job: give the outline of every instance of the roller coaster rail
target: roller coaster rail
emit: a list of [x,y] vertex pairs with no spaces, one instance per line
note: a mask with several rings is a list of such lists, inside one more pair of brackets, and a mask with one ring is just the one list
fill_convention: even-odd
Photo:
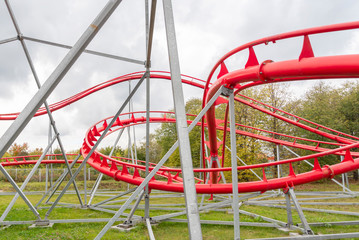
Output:
[[[322,199],[356,198],[358,193],[350,190],[346,175],[347,172],[359,169],[359,137],[337,131],[248,97],[240,93],[244,89],[260,85],[303,80],[345,78],[359,78],[359,54],[315,57],[310,41],[311,35],[358,29],[359,21],[312,28],[267,37],[240,46],[228,52],[214,65],[206,81],[186,75],[181,75],[171,0],[162,0],[163,4],[170,71],[151,71],[152,43],[157,1],[146,2],[146,61],[117,56],[87,49],[88,45],[118,6],[122,0],[110,0],[82,35],[73,47],[22,35],[9,1],[4,0],[17,33],[17,37],[1,40],[0,45],[19,40],[39,90],[21,112],[0,113],[0,120],[13,122],[0,140],[0,158],[7,151],[32,118],[47,114],[50,122],[48,145],[41,155],[10,157],[1,158],[0,170],[15,189],[14,198],[0,217],[0,226],[31,224],[35,226],[49,226],[56,223],[105,222],[105,226],[95,239],[101,239],[111,227],[118,229],[129,228],[142,221],[146,225],[150,239],[156,239],[151,224],[163,221],[187,222],[190,239],[202,239],[201,224],[212,224],[233,225],[235,239],[240,239],[240,226],[270,227],[301,231],[304,235],[300,239],[334,239],[359,237],[359,233],[315,235],[310,226],[326,225],[358,225],[359,221],[322,223],[308,223],[302,210],[355,216],[359,213],[301,207],[314,198],[296,198],[302,193],[293,191],[295,186],[329,178],[344,189],[340,192],[304,193],[310,196],[318,196]],[[99,121],[90,127],[86,133],[79,154],[66,154],[52,113],[106,88],[134,80],[138,80],[114,116]],[[145,70],[127,74],[104,82],[55,103],[48,104],[46,100],[78,58],[83,52],[116,60],[124,61],[143,66]],[[325,140],[318,141],[267,130],[235,122],[235,103],[239,103],[267,115],[320,136]],[[26,45],[28,41],[70,49],[68,53],[45,82],[41,85]],[[236,135],[245,136],[277,145],[277,161],[261,163],[248,164],[237,156]],[[150,163],[149,150],[150,123],[175,123],[178,139],[163,157]],[[259,45],[278,44],[282,40],[303,37],[301,52],[297,59],[274,62],[270,59],[259,63],[254,48]],[[46,188],[40,201],[35,205],[28,199],[24,189],[41,164],[45,164],[47,173],[51,164],[64,164],[65,170],[48,190],[46,176]],[[171,80],[175,112],[150,110],[150,80]],[[106,219],[50,219],[51,212],[59,205],[78,207],[111,213],[114,217]],[[203,104],[201,112],[197,115],[186,114],[182,87],[183,83],[203,90]],[[104,175],[132,185],[127,191],[113,192],[108,199],[92,204],[93,197],[102,195],[98,188]],[[184,196],[186,204],[178,206],[152,205],[150,209],[171,210],[176,213],[150,217],[149,198]],[[146,160],[138,159],[132,146],[130,130],[142,124],[146,127]],[[287,223],[240,209],[241,205],[253,205],[286,209]],[[23,199],[34,215],[35,221],[5,221],[19,196]],[[201,159],[199,168],[193,168],[189,134],[195,128],[201,128]],[[144,82],[146,82],[146,111],[125,111],[126,106],[131,106],[133,97]],[[218,221],[200,220],[199,213],[206,210],[223,211],[233,210],[233,221]],[[4,167],[33,165],[32,169],[20,187]],[[248,58],[245,66],[228,71],[225,61],[236,54],[248,50]],[[126,129],[129,137],[128,157],[115,157],[112,152]],[[98,147],[105,138],[117,133],[110,155],[99,153]],[[90,192],[86,185],[86,168],[87,164],[100,173]],[[178,147],[180,152],[181,168],[173,168],[165,165],[166,161]],[[238,183],[238,172],[250,170],[259,180]],[[63,196],[69,193],[77,195],[79,204],[68,204],[60,202]],[[312,170],[305,172],[296,172],[293,163],[304,162],[312,166]],[[228,106],[223,119],[215,119],[216,106],[222,104]],[[338,156],[338,162],[332,165],[321,164],[321,159],[330,155]],[[239,214],[260,218],[265,222],[240,222]],[[280,159],[280,147],[294,154],[296,158]],[[84,189],[79,189],[76,183],[80,171],[84,172]],[[231,151],[231,167],[224,167],[225,150]],[[292,218],[292,207],[299,215],[301,224],[295,225]],[[52,154],[51,149],[55,141],[59,144],[62,154]],[[303,149],[313,152],[305,156],[298,156],[293,149]],[[267,176],[266,171],[270,168],[278,168],[278,176]],[[212,203],[203,203],[206,195],[221,201]],[[145,209],[145,217],[134,215],[136,209]],[[281,176],[280,170],[285,165],[289,170],[288,176]],[[48,209],[43,218],[37,210],[41,208]],[[342,184],[333,178],[338,175],[344,176]],[[285,200],[267,200],[271,198],[285,196]],[[188,215],[186,220],[173,218],[182,215]],[[230,136],[230,147],[226,145],[228,132]],[[231,180],[224,178],[226,172],[231,174]],[[343,205],[344,203],[321,203],[317,204]],[[198,202],[197,194],[202,194],[202,202]],[[116,211],[110,209],[112,205],[118,203]],[[61,192],[58,187],[67,180]],[[223,139],[219,140],[219,132],[223,132]],[[131,206],[131,213],[123,212]],[[112,226],[119,221],[123,221],[121,225]],[[144,198],[145,206],[139,205]],[[119,199],[128,194],[128,199]],[[169,192],[163,195],[151,194]],[[57,194],[55,201],[49,201]],[[284,239],[298,239],[294,236]],[[72,184],[74,191],[68,190]],[[76,164],[77,170],[72,171]]]

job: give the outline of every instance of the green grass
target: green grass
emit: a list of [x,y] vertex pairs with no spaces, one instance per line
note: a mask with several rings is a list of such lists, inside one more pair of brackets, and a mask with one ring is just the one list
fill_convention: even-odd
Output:
[[[99,233],[106,223],[69,223],[65,224],[56,224],[51,228],[38,228],[28,229],[29,225],[13,225],[6,229],[0,230],[0,240],[19,239],[93,239]],[[113,214],[86,209],[58,207],[50,215],[49,219],[77,219],[100,218],[111,218]],[[186,223],[163,222],[152,228],[156,239],[169,239],[173,240],[188,239],[188,231]],[[284,237],[289,235],[289,232],[284,232],[274,228],[256,227],[240,227],[242,239],[251,238],[278,237]],[[144,224],[138,224],[137,227],[129,232],[120,232],[111,228],[102,239],[149,239],[147,229]],[[233,239],[233,227],[221,225],[207,225],[203,224],[202,227],[203,238],[208,240],[215,239]],[[285,209],[280,209],[265,207],[242,205],[240,209],[285,222],[287,217]],[[35,220],[34,216],[20,197],[5,220],[7,221],[20,221]],[[320,213],[305,211],[305,216],[309,222],[320,222],[343,221],[358,220],[358,217],[335,214]],[[359,225],[347,226],[328,226],[322,227],[313,227],[313,232],[323,234],[353,232],[359,232]],[[210,220],[233,221],[233,215],[226,212],[212,211],[200,214],[201,220]],[[324,189],[335,191],[340,190],[340,188],[326,182],[311,184],[296,188],[302,188],[303,191],[324,191]],[[151,204],[176,203],[184,203],[184,198],[151,198]],[[111,181],[104,181],[101,187],[103,189],[112,189],[115,191],[126,188],[127,184],[121,184]],[[329,206],[324,209],[333,209],[343,211],[359,212],[358,206]],[[13,196],[0,196],[0,214],[4,211],[11,200]],[[25,190],[32,191],[44,190],[44,183],[31,182]],[[73,194],[67,194],[61,200],[61,202],[72,203],[78,204],[77,196]],[[265,222],[259,218],[255,218],[244,215],[240,216],[242,222]],[[0,190],[13,191],[12,187],[7,182],[0,182]],[[149,213],[153,216],[171,213],[174,211],[154,210]],[[28,195],[29,200],[34,204],[38,202],[42,195]],[[338,201],[357,202],[359,198],[351,198],[349,199],[334,199],[326,200],[331,202]],[[295,223],[300,223],[299,215],[293,210],[293,219]],[[45,216],[47,209],[38,209],[41,217]],[[108,197],[96,197],[94,202],[100,202]],[[135,214],[143,216],[144,210],[137,210]],[[324,206],[305,206],[303,207],[324,208]],[[358,185],[352,183],[352,189],[358,189]],[[78,181],[78,186],[82,189],[83,183]],[[91,187],[94,182],[89,182],[87,186]],[[150,195],[154,196],[158,194],[154,192]],[[185,215],[177,218],[185,218]]]

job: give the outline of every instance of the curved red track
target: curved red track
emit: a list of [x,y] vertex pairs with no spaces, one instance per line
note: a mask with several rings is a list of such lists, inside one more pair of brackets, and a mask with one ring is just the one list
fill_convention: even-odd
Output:
[[[229,52],[219,60],[212,70],[206,82],[199,79],[183,76],[183,82],[204,89],[203,101],[204,105],[221,86],[234,90],[238,96],[236,101],[295,126],[299,127],[328,139],[324,141],[319,141],[281,134],[238,124],[243,130],[236,130],[237,134],[245,135],[263,141],[313,151],[314,154],[298,158],[289,159],[278,162],[264,163],[237,167],[238,172],[248,169],[261,169],[263,174],[263,181],[243,182],[238,184],[238,192],[266,191],[310,182],[325,178],[329,178],[359,168],[359,153],[352,150],[359,146],[359,138],[314,123],[240,94],[241,90],[250,87],[275,82],[335,78],[359,78],[359,55],[350,55],[315,57],[310,43],[309,36],[314,34],[359,28],[359,22],[352,22],[297,31],[278,35],[258,40],[241,46]],[[90,156],[88,163],[97,170],[115,179],[138,185],[142,183],[145,166],[139,160],[137,164],[133,164],[124,159],[111,158],[96,151]],[[304,39],[301,53],[298,59],[277,62],[267,61],[259,64],[254,51],[254,46],[300,36]],[[154,178],[149,184],[149,188],[179,192],[183,192],[183,187],[180,169],[163,167],[157,172],[158,179]],[[207,127],[209,135],[209,149],[212,157],[218,157],[219,144],[217,138],[217,131],[228,131],[226,121],[215,119],[215,107],[213,106],[206,114],[206,122],[202,121],[202,134]],[[119,77],[100,84],[50,106],[51,111],[55,111],[81,99],[97,91],[121,82],[138,79],[142,76],[144,72],[138,72]],[[196,189],[198,193],[232,193],[232,183],[219,183],[217,177],[212,177],[207,185],[202,179],[197,179]],[[98,138],[107,125],[108,118],[97,123],[90,128],[86,134],[81,152],[85,158]],[[130,113],[131,118],[126,117],[129,113],[121,115],[112,127],[112,133],[128,126],[146,123],[145,112]],[[227,70],[224,61],[236,53],[247,49],[249,53],[247,63],[243,68],[232,71]],[[284,164],[289,165],[289,176],[273,179],[266,179],[265,168]],[[312,171],[301,173],[295,173],[291,163],[310,159],[314,159],[314,167]],[[333,155],[344,155],[344,161],[330,166],[320,166],[322,156]],[[166,117],[166,112],[151,112],[150,123],[175,122],[174,118]],[[231,171],[230,167],[224,168],[214,164],[210,168],[194,169],[194,172],[215,173],[210,176],[215,176],[221,171]],[[165,72],[151,72],[151,78],[165,79],[170,80],[169,74]],[[0,120],[14,120],[19,113],[0,114]],[[214,73],[221,66],[218,78],[211,84]],[[46,114],[46,109],[40,108],[34,116]],[[276,139],[275,135],[285,136],[285,140]],[[226,103],[223,99],[216,103]],[[329,146],[337,147],[331,150]],[[152,163],[150,170],[154,169]],[[258,133],[253,133],[253,129]]]

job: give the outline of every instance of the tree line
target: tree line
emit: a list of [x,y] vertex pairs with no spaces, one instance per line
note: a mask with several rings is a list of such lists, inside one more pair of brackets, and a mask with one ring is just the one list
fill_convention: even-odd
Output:
[[[293,97],[288,83],[277,83],[244,90],[241,94],[260,101],[274,107],[319,124],[351,135],[358,136],[359,130],[359,82],[349,81],[337,87],[320,80],[310,88],[302,97]],[[268,132],[276,132],[308,139],[332,142],[332,141],[263,113],[248,106],[237,102],[235,108],[236,123],[252,127],[252,130],[237,125],[238,129],[279,139],[289,140],[286,136],[274,135]],[[241,160],[247,164],[266,162],[272,160],[291,158],[297,157],[292,152],[300,156],[312,154],[310,151],[280,146],[243,135],[236,135],[237,154],[239,158],[238,165],[243,165]],[[157,162],[169,149],[177,139],[175,124],[171,123],[162,123],[150,137],[150,158],[152,162]],[[200,127],[196,126],[189,134],[193,166],[199,168],[201,155],[201,134]],[[191,114],[199,114],[202,104],[201,99],[191,99],[186,104],[186,113]],[[167,161],[166,166],[177,167],[181,166],[178,149]],[[239,172],[239,180],[244,181],[256,180],[255,176],[250,170]],[[295,172],[309,171],[312,167],[303,161],[293,164]],[[340,161],[339,156],[327,156],[320,159],[320,165],[332,164]],[[216,107],[216,118],[224,119],[227,104],[223,104]],[[226,149],[224,155],[224,167],[231,167],[230,151]],[[137,149],[138,158],[145,159],[145,145],[143,142]],[[265,172],[273,177],[277,175],[278,169],[274,167]],[[279,173],[283,176],[289,173],[288,166],[282,166]],[[230,147],[229,132],[226,139],[226,145]],[[314,146],[318,143],[301,141],[303,143]],[[358,179],[358,171],[353,171],[353,178]],[[223,131],[218,131],[219,140],[223,138]],[[333,145],[322,145],[326,148],[333,148]],[[224,177],[230,179],[229,171]],[[261,132],[256,128],[266,130],[266,133]],[[261,171],[257,171],[257,175],[262,175]],[[220,155],[224,154],[220,151]]]
[[[292,96],[287,83],[270,84],[244,90],[241,94],[311,121],[342,132],[355,136],[359,135],[359,83],[351,81],[338,86],[329,85],[324,81],[319,81],[314,85],[302,96],[296,98]],[[246,105],[236,102],[235,107],[236,123],[252,127],[251,130],[242,126],[237,126],[238,129],[279,139],[286,139],[286,136],[274,135],[269,132],[275,132],[314,140],[327,141],[329,140],[313,133],[291,125],[274,117],[265,114]],[[274,144],[238,134],[236,138],[237,153],[239,158],[238,165],[244,165],[241,161],[250,164],[295,157],[290,150],[301,156],[311,154],[309,151],[291,148],[286,149],[279,145],[280,152],[278,156],[278,147]],[[150,136],[150,161],[155,163],[159,161],[177,139],[176,127],[174,123],[162,123]],[[197,125],[189,134],[193,166],[200,167],[201,151],[201,128]],[[41,154],[43,150],[39,148],[30,151],[27,143],[21,144],[14,143],[5,156],[15,156]],[[194,98],[189,100],[186,104],[186,113],[198,115],[202,107],[202,100]],[[166,166],[177,167],[181,166],[178,148],[167,161]],[[244,181],[255,180],[255,175],[248,170],[239,172],[239,180]],[[129,149],[117,146],[112,156],[130,157]],[[143,140],[136,148],[137,158],[145,161],[145,144]],[[226,108],[226,103],[216,106],[216,118],[224,119]],[[339,161],[337,156],[329,156],[321,159],[321,165],[332,164]],[[225,152],[220,151],[220,156],[224,155],[224,167],[230,166],[230,151],[224,147]],[[308,171],[312,167],[302,162],[293,165],[295,171]],[[108,155],[113,148],[109,146],[100,148],[99,151]],[[267,174],[274,176],[279,172],[277,168],[267,169]],[[282,175],[287,174],[289,170],[287,166],[283,166],[280,170]],[[223,139],[223,131],[218,131],[219,140]],[[226,139],[226,145],[230,147],[229,132]],[[358,172],[354,170],[353,175],[356,180],[358,177]],[[61,153],[60,149],[56,148],[53,153]],[[326,145],[322,147],[332,148],[334,146]],[[229,171],[224,177],[230,178]],[[257,129],[268,131],[263,133]],[[189,115],[188,119],[195,119]],[[167,117],[175,117],[168,114]],[[315,143],[304,143],[315,145]],[[263,174],[258,171],[258,175]]]

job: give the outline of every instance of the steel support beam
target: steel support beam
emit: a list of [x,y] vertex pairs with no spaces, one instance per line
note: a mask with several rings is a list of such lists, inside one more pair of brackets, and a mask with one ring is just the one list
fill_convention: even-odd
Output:
[[0,41],[0,45],[3,44],[11,42],[18,40],[18,37],[12,37],[14,38],[5,39]]
[[[96,237],[97,240],[101,239],[103,236],[108,230],[117,220],[120,217],[130,204],[145,187],[149,182],[152,178],[163,165],[174,151],[176,150],[179,145],[177,140],[164,156],[162,158],[152,171],[147,175],[143,181],[137,188],[134,192],[126,201],[117,212],[106,225]],[[217,92],[211,99],[207,104],[201,111],[193,121],[188,128],[189,133],[196,125],[204,115],[207,111],[214,103],[222,91],[222,86]]]
[[155,239],[152,228],[151,223],[149,218],[146,218],[146,225],[147,227],[150,240],[155,240]]
[[139,195],[137,199],[128,216],[124,223],[125,224],[131,224],[132,222],[132,218],[139,205],[139,204],[141,201],[145,193],[143,190],[142,194]]
[[171,75],[172,91],[174,102],[174,106],[176,121],[177,134],[179,142],[179,148],[182,172],[185,197],[187,211],[188,227],[190,238],[198,240],[202,239],[201,227],[198,209],[197,196],[195,188],[194,174],[193,171],[191,151],[187,127],[187,123],[184,100],[179,61],[176,38],[172,4],[171,0],[163,0],[163,8],[165,20],[165,24],[169,59],[170,69]]
[[[23,191],[30,180],[35,173],[42,161],[46,156],[46,154],[56,139],[56,137],[55,135],[43,152],[39,159],[34,166],[31,171],[28,175],[23,183],[20,188],[21,191]],[[11,202],[10,202],[0,218],[0,222],[3,222],[6,217],[12,208],[19,196],[20,196],[19,193],[16,193]],[[41,219],[39,215],[39,213],[35,214],[35,215],[39,220]]]
[[123,196],[136,190],[136,188],[132,188],[132,189],[126,191],[119,194],[108,199],[107,199],[95,204],[93,204],[94,207],[107,203],[115,199]]
[[[97,179],[91,192],[89,201],[87,205],[89,205],[91,204],[94,197],[97,191],[98,187],[101,182],[103,175],[103,173],[100,173]],[[120,130],[113,146],[111,151],[109,155],[109,157],[112,157],[119,140],[121,137],[125,129],[126,128],[124,128]]]
[[[151,12],[149,17],[149,11],[148,0],[145,0],[145,9],[146,31],[146,71],[150,71],[151,63],[152,42],[153,38],[154,26],[155,21],[156,9],[157,0],[152,0],[151,7]],[[150,78],[149,75],[146,79],[146,144],[145,148],[146,152],[145,165],[146,165],[145,176],[147,176],[149,172],[150,152],[150,94]],[[149,217],[149,199],[150,201],[149,193],[149,189],[147,184],[145,190],[145,216],[146,222]]]
[[[65,169],[67,170],[63,173],[61,175],[55,182],[55,183],[51,185],[49,190],[46,192],[45,193],[39,201],[35,206],[37,208],[49,193],[52,192],[46,201],[46,203],[47,203],[55,193],[58,188],[64,179],[67,175],[68,173],[68,169]],[[72,168],[76,163],[81,156],[81,154],[78,154],[78,155],[72,163],[71,162],[70,168]]]
[[305,234],[309,235],[313,235],[314,234],[309,225],[305,217],[302,209],[297,199],[296,198],[295,194],[292,188],[289,188],[288,191],[288,193],[290,196],[299,215],[301,221],[305,230]]
[[133,90],[124,102],[118,111],[114,116],[105,130],[104,130],[99,138],[79,167],[75,173],[73,175],[56,200],[52,206],[48,211],[45,216],[46,219],[62,197],[76,177],[82,169],[83,167],[87,162],[90,157],[97,148],[98,146],[105,137],[108,132],[112,126],[115,122],[117,118],[122,112],[125,107],[136,92],[144,80],[148,73],[147,71],[141,78]]
[[[267,217],[257,214],[242,210],[240,210],[238,211],[242,214],[256,218],[260,218],[265,221],[275,224],[280,225],[278,226],[286,227],[287,225],[286,223],[278,220]],[[292,228],[298,230],[303,231],[305,230],[299,227],[293,226]]]
[[[266,223],[248,222],[240,222],[240,226],[260,227],[265,227],[276,228],[280,227],[279,225],[270,223]],[[232,226],[234,225],[233,221],[227,221],[209,220],[201,220],[201,224],[218,225],[223,225]],[[186,219],[165,219],[167,220],[162,220],[165,222],[186,222]]]
[[349,233],[331,234],[323,235],[309,236],[307,236],[288,237],[270,238],[265,238],[247,239],[250,240],[318,240],[335,239],[354,238],[359,238],[359,233],[357,232],[353,233]]
[[[18,39],[19,39],[25,54],[27,60],[34,78],[37,86],[39,90],[41,88],[41,84],[34,66],[32,60],[25,42],[24,42],[20,28],[16,20],[15,15],[8,1],[9,0],[5,0],[5,3],[7,7],[14,26],[18,35]],[[46,100],[45,99],[44,104],[46,109],[49,117],[50,123],[54,130],[54,132],[57,137],[58,142],[66,164],[66,167],[70,170],[69,164],[66,156],[66,152],[64,148],[58,131],[53,117],[48,104]],[[77,194],[77,196],[81,205],[83,205],[82,201],[76,182],[74,182],[74,187]],[[71,177],[72,175],[71,170],[70,172]]]
[[[70,166],[70,169],[66,169],[62,175],[57,180],[54,185],[54,189],[49,196],[45,202],[46,203],[48,203],[51,198],[56,192],[57,190],[65,179],[67,175],[71,173],[70,177],[71,175],[72,177],[72,167],[76,164],[78,160],[81,156],[81,154],[78,154],[78,155],[75,160],[74,160]],[[79,192],[77,191],[75,191],[78,196],[79,194]],[[50,190],[51,192],[51,189]],[[46,194],[45,195],[46,197]],[[82,206],[82,203],[81,204]]]
[[290,229],[293,224],[292,212],[291,209],[290,196],[288,192],[286,192],[285,195],[286,203],[287,219],[287,227]]
[[238,195],[238,183],[237,162],[236,137],[235,124],[235,120],[234,99],[234,92],[232,91],[229,97],[229,108],[230,130],[231,152],[232,177],[232,182],[233,200],[232,205],[234,221],[234,239],[236,240],[240,240],[240,228],[239,224],[240,220],[239,218]]
[[2,157],[11,145],[26,126],[38,109],[52,92],[81,54],[98,32],[116,8],[120,4],[121,0],[110,0],[103,9],[78,40],[74,46],[56,68],[40,89],[34,96],[0,139],[0,157]]
[[[117,60],[124,61],[136,64],[143,65],[146,63],[143,61],[138,60],[124,57],[110,54],[96,51],[90,50],[85,49],[83,52],[86,53],[99,56],[113,59]],[[40,43],[53,46],[59,47],[67,49],[71,49],[72,47],[72,46],[56,43],[44,40],[34,38],[25,36],[23,36],[23,39],[28,40],[34,42]]]

